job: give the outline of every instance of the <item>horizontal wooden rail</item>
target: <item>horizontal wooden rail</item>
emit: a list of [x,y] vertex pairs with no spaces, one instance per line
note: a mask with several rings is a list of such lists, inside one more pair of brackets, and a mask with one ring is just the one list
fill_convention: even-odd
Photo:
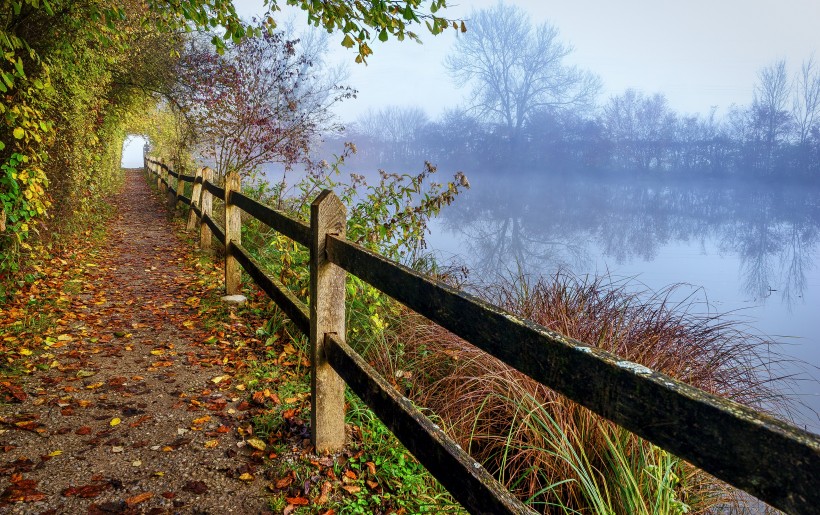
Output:
[[231,203],[239,207],[244,211],[265,224],[282,234],[306,247],[309,246],[311,233],[310,226],[283,213],[258,202],[238,192],[233,192],[231,198]]
[[820,437],[729,400],[712,395],[648,368],[563,336],[390,261],[372,251],[333,236],[327,236],[328,259],[397,300],[516,369],[584,406],[699,467],[718,478],[746,491],[777,508],[796,513],[808,513],[820,504],[820,489],[816,486],[820,473]]
[[177,198],[178,201],[183,203],[189,206],[191,206],[191,198],[185,196],[180,194]]
[[221,199],[225,199],[225,189],[221,188],[214,184],[209,181],[205,181],[203,184],[203,188],[213,195]]
[[242,266],[253,279],[256,284],[279,306],[298,329],[305,334],[309,334],[310,328],[310,317],[308,307],[302,302],[277,279],[264,272],[258,262],[240,245],[230,242],[228,246],[228,252],[235,256]]
[[180,174],[177,176],[180,181],[192,183],[195,181],[196,177],[195,176]]
[[426,417],[406,398],[402,396],[361,357],[335,334],[326,334],[326,351],[329,362],[346,383],[373,411],[407,448],[470,513],[483,514],[518,513],[535,513],[517,499],[478,463],[465,452],[436,425]]

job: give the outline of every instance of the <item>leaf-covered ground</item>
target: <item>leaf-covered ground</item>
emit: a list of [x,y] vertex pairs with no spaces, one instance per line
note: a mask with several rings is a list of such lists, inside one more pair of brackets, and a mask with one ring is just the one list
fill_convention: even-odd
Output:
[[[166,209],[138,170],[128,170],[125,190],[113,200],[115,208],[102,240],[89,237],[37,266],[10,302],[0,306],[0,335],[4,370],[0,390],[0,512],[23,513],[260,513],[268,508],[261,462],[271,454],[264,443],[254,437],[249,422],[257,407],[234,377],[260,346],[249,321],[226,307],[202,308],[219,297],[215,267],[198,264],[190,247],[176,237]],[[226,315],[215,324],[214,310]]]

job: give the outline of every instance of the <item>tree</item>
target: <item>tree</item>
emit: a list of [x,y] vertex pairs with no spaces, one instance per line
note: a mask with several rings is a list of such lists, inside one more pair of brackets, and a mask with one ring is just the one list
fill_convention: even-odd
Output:
[[637,167],[644,170],[661,165],[664,155],[672,139],[677,117],[669,108],[665,96],[659,93],[649,96],[629,88],[622,95],[612,96],[603,109],[605,126],[609,137],[616,147],[617,157],[625,165]]
[[794,81],[794,93],[792,113],[796,130],[797,141],[800,146],[804,145],[810,136],[812,128],[820,124],[820,69],[819,71],[813,56],[804,62]]
[[791,116],[787,108],[790,95],[790,86],[784,60],[779,60],[771,65],[763,68],[758,74],[758,82],[755,87],[752,108],[752,121],[753,135],[759,167],[768,172],[773,170],[776,150],[788,133]]
[[336,102],[354,95],[354,90],[336,85],[333,81],[338,75],[322,75],[321,46],[310,41],[304,46],[298,40],[288,40],[282,32],[265,33],[258,37],[244,39],[227,47],[224,55],[219,55],[207,45],[193,44],[183,58],[180,74],[186,78],[178,94],[178,102],[191,121],[205,155],[213,159],[217,173],[224,174],[230,171],[249,172],[266,163],[277,162],[289,167],[299,161],[309,162],[311,145],[321,133],[337,129],[329,108]]
[[481,117],[500,124],[506,129],[509,138],[515,142],[529,115],[540,109],[582,108],[591,105],[600,87],[599,79],[591,74],[564,64],[564,58],[572,52],[571,47],[559,41],[557,28],[547,22],[533,27],[526,12],[520,8],[500,2],[491,8],[473,12],[469,21],[470,30],[458,38],[453,52],[445,60],[445,65],[459,86],[470,85],[472,89],[470,105]]
[[369,140],[371,145],[382,154],[382,158],[394,162],[405,162],[418,156],[419,147],[418,143],[425,127],[429,124],[427,114],[419,107],[388,106],[377,110],[370,109],[359,117],[356,124],[360,132]]

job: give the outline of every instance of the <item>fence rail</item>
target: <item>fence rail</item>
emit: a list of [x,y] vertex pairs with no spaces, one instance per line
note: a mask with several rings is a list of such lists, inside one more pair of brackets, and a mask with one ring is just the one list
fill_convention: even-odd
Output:
[[[300,330],[311,335],[312,395],[312,439],[318,451],[337,450],[344,443],[342,397],[345,382],[370,407],[422,464],[472,513],[524,513],[532,511],[516,499],[483,468],[391,386],[344,342],[344,276],[349,272],[526,375],[732,485],[787,513],[814,514],[820,504],[820,437],[732,401],[705,392],[670,377],[581,342],[563,336],[393,262],[344,238],[345,210],[333,193],[323,192],[312,205],[310,226],[240,194],[238,175],[227,177],[225,189],[210,182],[210,169],[199,169],[194,177],[175,173],[162,163],[146,156],[145,166],[175,206],[180,200],[192,207],[188,226],[195,217],[201,230],[200,247],[209,248],[211,234],[226,247],[226,290],[237,294],[239,265],[283,310]],[[311,250],[311,304],[310,309],[276,279],[267,274],[240,243],[239,209]],[[225,199],[226,227],[222,228],[211,218],[211,194]],[[178,192],[180,180],[195,184],[191,201]]]

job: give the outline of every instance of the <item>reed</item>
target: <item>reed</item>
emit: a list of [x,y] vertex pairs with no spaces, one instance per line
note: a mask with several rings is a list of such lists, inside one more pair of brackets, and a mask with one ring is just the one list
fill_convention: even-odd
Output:
[[[652,514],[704,513],[740,504],[743,497],[708,475],[512,369],[436,325],[411,312],[404,311],[388,322],[394,330],[386,332],[379,345],[369,344],[367,358],[418,404],[432,409],[453,437],[521,498],[543,513]],[[616,283],[605,277],[581,278],[560,271],[553,276],[535,280],[519,277],[481,289],[484,299],[556,331],[657,370],[705,390],[766,411],[783,403],[773,384],[779,359],[765,339],[749,335],[740,324],[704,310],[691,296],[673,301],[680,292],[673,287],[654,294],[631,290],[627,283]]]

